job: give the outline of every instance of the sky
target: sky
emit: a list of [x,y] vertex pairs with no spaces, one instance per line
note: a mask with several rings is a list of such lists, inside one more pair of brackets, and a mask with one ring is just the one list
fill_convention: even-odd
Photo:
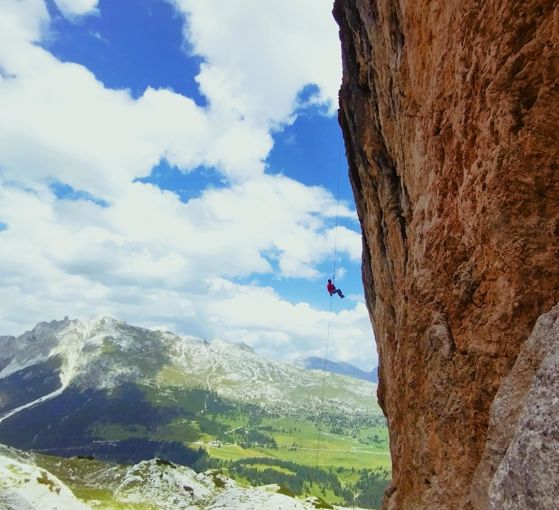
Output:
[[[361,235],[348,177],[342,137],[337,122],[337,95],[341,79],[340,46],[330,0],[13,0],[0,0],[0,334],[20,334],[40,321],[68,317],[84,319],[104,313],[134,324],[204,338],[246,342],[262,355],[288,361],[311,355],[353,363],[366,370],[377,365],[373,333],[364,302],[360,272]],[[324,284],[333,273],[347,298],[330,300]]]

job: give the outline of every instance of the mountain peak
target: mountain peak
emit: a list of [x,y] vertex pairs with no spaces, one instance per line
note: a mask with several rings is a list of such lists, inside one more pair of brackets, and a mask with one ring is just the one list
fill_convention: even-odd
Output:
[[352,364],[345,362],[338,362],[315,356],[312,356],[296,360],[296,365],[307,369],[320,370],[328,372],[347,376],[371,382],[378,382],[376,370],[373,370],[369,372],[362,370]]
[[239,342],[234,344],[240,349],[244,351],[249,352],[253,354],[255,354],[255,350],[249,345],[243,341]]
[[[223,397],[252,403],[265,402],[271,407],[307,410],[319,402],[313,391],[325,384],[321,378],[309,371],[261,356],[245,343],[215,340],[210,343],[178,336],[168,332],[137,327],[106,315],[99,315],[85,321],[63,321],[50,328],[45,327],[45,341],[33,343],[33,349],[26,347],[25,334],[9,342],[18,345],[16,354],[5,357],[4,366],[0,365],[0,378],[49,362],[56,367],[56,376],[61,385],[50,390],[53,399],[68,387],[98,390],[108,390],[122,385],[139,383],[154,387],[173,387],[178,384],[215,391]],[[348,408],[364,410],[370,405],[366,398],[374,395],[374,385],[355,386],[340,378],[332,377],[325,383],[333,388],[332,394],[344,394]]]
[[106,314],[98,314],[89,319],[90,320],[83,321],[84,324],[88,324],[93,326],[97,326],[123,324],[127,324],[126,321],[123,321]]

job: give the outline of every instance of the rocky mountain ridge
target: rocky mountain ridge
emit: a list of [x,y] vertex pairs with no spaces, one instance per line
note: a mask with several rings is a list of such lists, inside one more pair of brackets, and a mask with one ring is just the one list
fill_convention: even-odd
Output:
[[[284,494],[280,486],[250,487],[242,486],[215,471],[197,473],[189,468],[157,459],[141,462],[132,466],[111,465],[85,459],[65,459],[29,454],[0,445],[0,508],[8,510],[81,510],[123,508],[133,508],[137,510],[171,510],[180,509],[203,510],[278,510],[313,510],[321,505],[319,501],[312,498],[299,500]],[[46,468],[47,465],[67,481],[66,483]],[[76,496],[69,485],[82,497]]]
[[[203,388],[215,392],[222,397],[263,405],[268,409],[286,413],[308,412],[321,405],[320,396],[324,388],[332,403],[350,413],[360,412],[369,413],[374,400],[375,385],[365,383],[356,386],[352,380],[339,375],[323,376],[319,373],[301,369],[290,364],[268,360],[258,355],[245,345],[221,341],[207,342],[193,338],[180,337],[168,331],[153,331],[133,326],[107,316],[99,316],[87,321],[69,320],[40,323],[32,330],[16,338],[6,336],[0,345],[0,382],[20,372],[48,362],[53,364],[52,371],[58,375],[59,383],[52,388],[51,394],[55,397],[70,385],[82,389],[89,388],[109,390],[127,382],[138,382],[158,388],[174,385]],[[13,404],[0,401],[0,413],[14,413]],[[7,420],[7,414],[0,414],[0,420]],[[30,402],[17,401],[23,406],[29,406]]]
[[297,360],[296,365],[308,369],[321,370],[351,377],[375,383],[378,383],[377,368],[369,372],[361,369],[349,363],[343,362],[337,362],[316,356],[312,356]]

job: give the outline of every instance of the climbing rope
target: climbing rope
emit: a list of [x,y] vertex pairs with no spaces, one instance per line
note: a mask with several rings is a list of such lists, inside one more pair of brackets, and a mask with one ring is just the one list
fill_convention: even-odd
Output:
[[[333,295],[330,296],[327,333],[324,353],[323,358],[323,362],[321,382],[320,407],[317,423],[317,431],[316,450],[315,467],[318,468],[320,451],[322,446],[322,435],[320,429],[320,417],[324,410],[325,385],[327,372],[326,371],[326,365],[328,358],[330,342],[333,304]],[[339,199],[340,185],[341,163],[341,147],[338,147],[337,170],[336,195],[336,211],[334,233],[334,246],[332,266],[333,266],[332,281],[335,283],[337,260],[337,237],[339,214]]]
[[332,316],[333,300],[333,296],[330,296],[329,315],[327,331],[327,337],[323,359],[323,363],[321,381],[321,390],[319,414],[318,413],[319,419],[317,423],[317,430],[316,453],[315,464],[318,469],[319,453],[322,445],[321,443],[322,435],[320,429],[320,417],[324,410],[324,397],[325,393],[326,369],[327,358],[329,350],[330,335],[331,327]]
[[336,196],[336,214],[335,218],[334,239],[333,269],[332,280],[335,284],[336,269],[337,261],[337,234],[338,230],[339,210],[339,200],[341,165],[341,148],[338,146],[337,171]]

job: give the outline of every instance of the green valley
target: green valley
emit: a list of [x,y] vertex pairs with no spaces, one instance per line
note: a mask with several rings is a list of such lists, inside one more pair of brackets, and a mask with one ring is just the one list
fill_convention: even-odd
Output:
[[[109,441],[137,438],[181,442],[193,449],[200,449],[206,453],[195,462],[196,469],[218,469],[238,482],[256,485],[278,483],[297,496],[317,495],[333,504],[355,504],[373,509],[379,505],[390,473],[387,430],[381,417],[354,416],[350,418],[329,412],[303,418],[294,416],[278,416],[267,412],[259,406],[226,401],[214,393],[199,389],[177,390],[167,393],[165,399],[158,398],[158,406],[168,406],[178,412],[176,406],[180,405],[189,418],[180,417],[152,428],[111,424],[96,427],[92,431],[97,438]],[[153,397],[153,391],[145,390]]]
[[[386,423],[375,399],[376,385],[370,382],[264,359],[243,345],[183,338],[168,332],[145,330],[108,318],[100,318],[86,324],[74,322],[54,334],[32,340],[35,345],[45,342],[43,359],[34,352],[31,362],[24,347],[12,356],[0,380],[0,392],[4,397],[4,415],[0,415],[0,442],[22,450],[65,457],[82,456],[129,465],[156,458],[192,467],[198,471],[213,469],[240,483],[254,486],[276,484],[289,494],[301,497],[318,496],[328,503],[378,508],[390,476],[390,460]],[[49,393],[42,396],[39,380],[49,377]],[[30,402],[25,404],[22,381],[29,381]]]

